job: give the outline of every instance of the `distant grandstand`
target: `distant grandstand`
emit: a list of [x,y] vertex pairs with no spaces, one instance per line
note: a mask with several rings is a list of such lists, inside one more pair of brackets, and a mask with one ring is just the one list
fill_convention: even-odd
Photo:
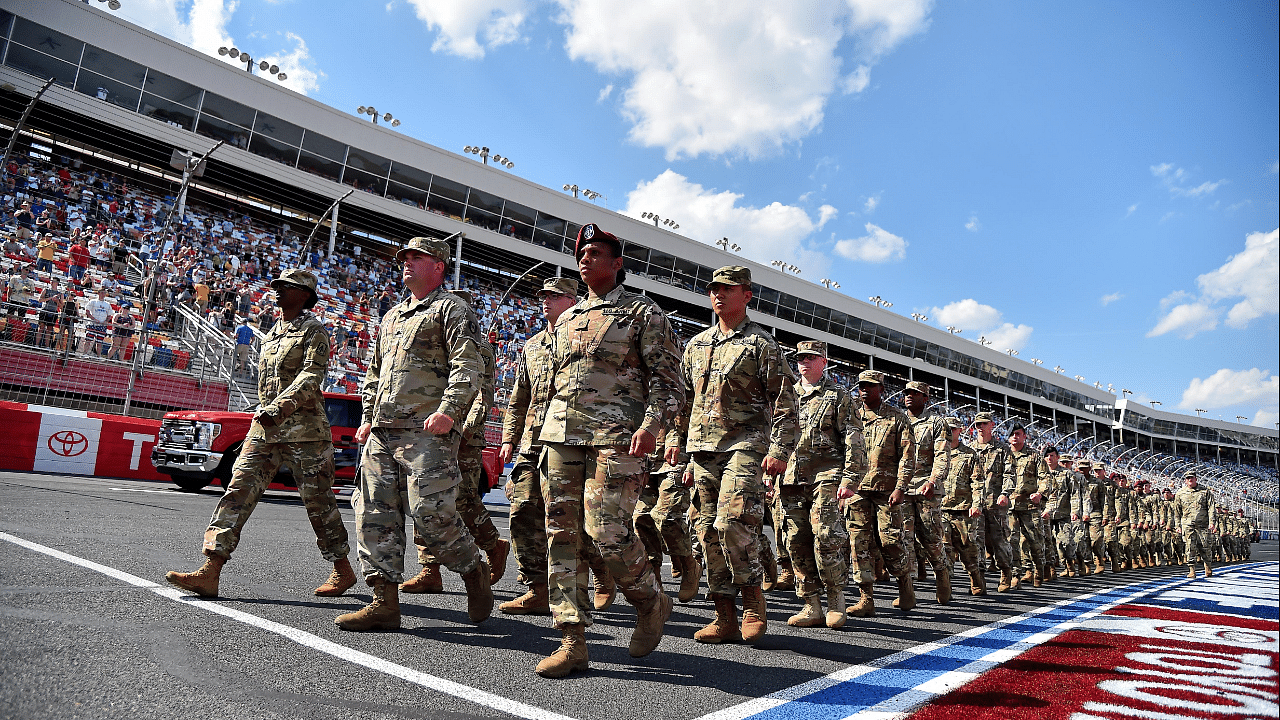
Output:
[[[940,409],[966,418],[982,410],[1030,427],[1040,446],[1052,442],[1168,484],[1192,466],[1233,503],[1274,524],[1277,504],[1277,431],[1153,410],[1076,380],[723,251],[361,120],[191,50],[76,0],[0,1],[0,122],[6,141],[36,90],[50,77],[56,80],[34,108],[4,172],[3,232],[18,234],[15,213],[26,200],[60,215],[54,271],[35,273],[35,290],[46,295],[54,278],[66,284],[73,226],[81,229],[99,254],[117,249],[91,236],[118,237],[125,265],[93,255],[85,284],[72,291],[76,319],[42,329],[41,307],[19,307],[0,336],[0,400],[153,415],[181,407],[248,407],[257,399],[252,373],[235,373],[236,329],[245,318],[256,333],[272,318],[262,294],[281,266],[310,265],[321,274],[324,291],[318,310],[333,329],[335,352],[329,388],[352,392],[362,378],[380,312],[397,299],[397,273],[389,255],[410,236],[462,233],[457,282],[473,290],[500,354],[499,379],[509,384],[516,352],[541,323],[532,292],[545,276],[574,272],[571,245],[580,225],[594,221],[623,238],[629,286],[649,294],[668,311],[686,339],[712,319],[702,289],[716,266],[749,264],[757,283],[751,312],[788,348],[809,337],[830,343],[835,377],[846,381],[868,366],[885,372],[895,395],[912,379],[931,384]],[[162,255],[158,306],[136,329],[118,360],[106,359],[88,308],[98,289],[110,286],[113,315],[125,301],[142,311],[144,284]],[[203,153],[223,141],[193,182],[170,238],[157,237],[176,204],[181,175],[174,153]],[[6,247],[5,274],[34,263],[24,247]],[[333,200],[356,189],[331,216],[322,216]],[[318,222],[317,242],[304,253],[303,242]],[[500,299],[516,277],[532,270],[505,300]],[[129,379],[135,356],[143,374]]]

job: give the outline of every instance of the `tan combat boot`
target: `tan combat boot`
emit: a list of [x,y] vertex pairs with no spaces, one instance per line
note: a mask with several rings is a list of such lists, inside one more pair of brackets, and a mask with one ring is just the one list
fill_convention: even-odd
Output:
[[899,593],[899,597],[892,602],[893,607],[897,608],[903,611],[908,611],[912,609],[916,606],[916,601],[911,573],[908,571],[898,578]]
[[717,594],[711,595],[715,608],[715,617],[712,622],[694,634],[695,641],[703,643],[716,644],[727,642],[736,642],[742,640],[737,616],[735,600],[732,596]]
[[773,590],[784,592],[792,592],[796,589],[794,569],[790,558],[780,560],[776,580],[773,586]]
[[1045,573],[1044,566],[1036,566],[1031,574],[1033,574],[1032,581],[1033,587],[1041,587],[1043,583],[1044,573]]
[[637,622],[629,643],[629,653],[631,657],[643,657],[655,650],[664,635],[664,625],[671,615],[673,604],[669,596],[659,590],[654,598],[637,606]]
[[490,570],[486,562],[480,562],[473,570],[462,576],[467,595],[467,613],[471,622],[478,623],[490,617],[493,609],[494,599],[489,581]]
[[761,557],[761,561],[763,569],[762,590],[768,592],[774,590],[777,584],[779,569],[771,553],[767,558],[762,552]]
[[536,666],[535,672],[544,678],[562,678],[575,671],[586,671],[589,666],[588,652],[585,640],[585,629],[583,623],[567,624],[562,627],[562,642],[560,647]]
[[1012,588],[1016,587],[1015,581],[1016,579],[1013,575],[1012,571],[1007,569],[1001,569],[1001,578],[996,589],[999,593],[1007,592]]
[[340,629],[357,632],[398,630],[401,626],[401,617],[398,600],[397,584],[389,582],[381,577],[375,577],[369,581],[372,590],[373,598],[369,605],[355,612],[340,615],[333,621]]
[[939,568],[935,569],[936,581],[936,599],[939,604],[944,605],[950,602],[952,596],[951,575],[950,568]]
[[682,557],[673,557],[673,566],[680,568],[680,586],[677,599],[682,603],[689,603],[697,594],[703,571],[702,566],[693,555]]
[[506,569],[511,547],[511,543],[505,540],[499,539],[496,544],[494,550],[486,553],[490,570],[490,586],[494,585],[504,576]]
[[594,595],[593,602],[595,610],[600,611],[608,609],[614,602],[616,595],[616,584],[607,570],[597,571],[593,569],[592,573],[594,586]]
[[765,600],[760,586],[752,585],[747,585],[741,587],[743,609],[741,625],[741,631],[742,639],[748,643],[754,642],[760,638],[766,633],[767,625],[767,618]]
[[825,618],[827,627],[831,629],[837,629],[843,626],[847,619],[846,606],[843,589],[840,585],[828,585],[826,589],[828,611]]
[[847,610],[847,616],[862,618],[875,616],[875,610],[872,584],[859,584],[860,598],[858,602],[852,607]]
[[1092,574],[1091,568],[1087,561],[1083,560],[1078,561],[1079,573],[1080,576],[1088,576]]
[[979,570],[971,570],[968,572],[971,583],[971,595],[976,596],[983,596],[987,594],[985,575]]
[[1210,563],[1208,560],[1204,560],[1205,577],[1213,577],[1213,571]]
[[343,558],[334,563],[334,569],[326,582],[314,590],[314,595],[325,597],[340,596],[356,584],[357,578],[347,558]]
[[1029,567],[1023,574],[1020,579],[1021,582],[1026,582],[1030,583],[1034,582],[1035,572],[1033,567]]
[[1101,557],[1095,556],[1095,561],[1094,574],[1101,574],[1105,572],[1105,567],[1103,561]]
[[543,583],[531,586],[524,595],[499,605],[498,610],[504,614],[521,615],[550,615],[548,588],[547,584]]
[[200,568],[193,572],[187,573],[181,573],[174,571],[167,572],[165,576],[166,581],[182,589],[192,592],[201,597],[217,597],[221,570],[227,559],[216,555],[208,555]]
[[1187,578],[1192,579],[1196,578],[1197,575],[1195,565],[1190,563],[1188,565],[1188,571]]
[[820,598],[816,593],[815,595],[804,598],[805,603],[801,610],[792,616],[787,621],[787,625],[795,627],[815,627],[824,624],[825,619],[822,612]]
[[399,588],[402,592],[414,594],[430,593],[434,594],[443,592],[443,586],[439,563],[430,563],[423,566],[422,570],[410,580],[403,583]]
[[878,582],[886,582],[890,577],[884,562],[882,555],[876,554],[874,563],[875,573],[875,580]]
[[1059,576],[1056,566],[1047,563],[1045,570],[1046,572],[1044,580],[1050,582],[1055,581]]

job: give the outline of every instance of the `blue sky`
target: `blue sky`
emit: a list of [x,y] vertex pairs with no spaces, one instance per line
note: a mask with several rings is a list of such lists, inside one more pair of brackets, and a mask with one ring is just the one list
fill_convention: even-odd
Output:
[[371,104],[403,120],[399,131],[448,150],[481,143],[515,161],[514,174],[554,188],[571,182],[604,194],[599,203],[637,217],[648,210],[681,223],[680,233],[708,243],[726,235],[756,261],[786,260],[802,268],[804,279],[834,278],[853,297],[883,296],[903,315],[917,313],[1046,364],[1163,404],[1162,408],[1273,426],[1280,417],[1277,162],[1280,151],[1280,23],[1275,2],[1022,3],[855,0],[620,2],[612,0],[396,0],[368,3],[321,0],[124,0],[121,16],[210,53],[228,43],[280,63],[293,88],[345,111]]

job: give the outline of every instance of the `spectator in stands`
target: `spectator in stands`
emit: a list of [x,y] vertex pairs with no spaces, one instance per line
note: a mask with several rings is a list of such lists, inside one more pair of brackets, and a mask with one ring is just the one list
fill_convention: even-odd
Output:
[[31,203],[28,201],[24,201],[19,211],[14,214],[14,219],[17,224],[16,237],[21,240],[31,239],[34,235],[35,221],[35,217],[31,210]]
[[50,279],[50,285],[41,295],[38,316],[37,346],[43,348],[51,345],[54,337],[54,333],[61,310],[62,294],[57,288],[57,280]]
[[54,267],[53,263],[57,246],[56,242],[51,235],[37,234],[36,236],[37,240],[36,245],[38,256],[36,262],[36,270],[39,272],[52,273]]
[[209,286],[203,282],[204,273],[200,272],[200,278],[192,288],[196,306],[201,315],[206,314],[209,303],[209,297],[211,290]]
[[72,244],[68,250],[69,260],[67,268],[67,274],[75,283],[82,283],[85,279],[90,257],[88,249],[82,243],[79,231],[74,231],[72,237]]
[[232,302],[225,302],[216,314],[218,326],[225,334],[232,335],[236,327],[236,313],[235,308]]
[[69,354],[74,351],[75,341],[75,329],[79,316],[79,305],[73,292],[69,288],[63,298],[57,335],[55,339],[55,349],[59,351],[66,350]]
[[113,239],[112,256],[112,272],[118,275],[125,275],[127,268],[127,264],[129,253],[128,249],[120,238]]
[[113,332],[112,345],[110,350],[109,359],[118,359],[123,360],[129,340],[133,337],[135,320],[132,314],[132,303],[128,301],[121,302],[120,308],[113,318]]
[[31,305],[32,295],[35,289],[35,282],[30,278],[29,266],[23,264],[16,273],[11,274],[7,282],[7,313],[9,317],[23,318]]
[[23,244],[14,235],[9,235],[6,240],[4,246],[4,253],[8,255],[21,257],[24,250]]
[[80,354],[105,355],[107,350],[107,338],[110,327],[112,308],[111,304],[106,299],[106,291],[100,288],[97,292],[97,298],[87,303],[85,310],[89,322],[85,336],[80,345]]
[[249,324],[248,317],[243,317],[235,332],[236,344],[236,362],[235,373],[250,377],[253,370],[249,364],[252,345],[255,335]]

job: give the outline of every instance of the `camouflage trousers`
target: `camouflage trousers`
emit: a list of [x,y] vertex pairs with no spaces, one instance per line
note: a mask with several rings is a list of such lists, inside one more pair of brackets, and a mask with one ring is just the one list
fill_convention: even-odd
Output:
[[1187,551],[1187,543],[1184,535],[1180,533],[1174,533],[1173,538],[1173,550],[1179,561],[1184,562],[1190,562]]
[[909,494],[905,498],[902,506],[904,545],[908,553],[907,562],[908,567],[915,567],[917,547],[922,550],[936,574],[950,567],[946,549],[948,533],[944,533],[941,506],[941,499],[935,494],[931,497]]
[[786,512],[781,494],[778,490],[781,478],[774,480],[774,486],[769,503],[770,513],[769,517],[770,525],[773,530],[773,543],[776,548],[777,561],[791,560],[786,535]]
[[1044,544],[1044,554],[1046,564],[1057,568],[1061,563],[1060,555],[1058,551],[1055,533],[1053,531],[1050,521],[1042,516],[1037,515],[1037,523],[1042,540]]
[[1131,529],[1127,523],[1121,524],[1108,523],[1105,527],[1104,533],[1107,553],[1110,557],[1113,565],[1132,559],[1133,555],[1133,550]]
[[945,532],[948,536],[948,547],[958,555],[962,564],[969,573],[979,572],[979,555],[977,546],[974,540],[975,526],[982,517],[973,518],[969,516],[967,511],[959,510],[943,510]]
[[1008,523],[1010,535],[1010,549],[1015,572],[1021,572],[1038,567],[1043,568],[1045,561],[1044,544],[1039,525],[1040,511],[1035,509],[1016,509],[1008,511]]
[[420,538],[428,551],[451,571],[464,575],[473,570],[481,560],[479,551],[457,508],[456,497],[460,478],[456,460],[460,436],[455,431],[440,437],[418,428],[374,428],[364,448],[355,506],[358,549],[364,577],[368,580],[378,577],[397,584],[402,581],[406,540],[405,525],[406,515],[413,520],[415,538]]
[[839,484],[838,471],[819,482],[807,484],[776,485],[784,516],[783,522],[786,548],[796,576],[796,594],[800,599],[819,595],[825,587],[843,588],[847,582],[848,570],[847,555],[849,539],[836,494]]
[[1212,557],[1209,542],[1209,533],[1207,528],[1200,528],[1190,525],[1184,525],[1182,529],[1182,535],[1185,545],[1185,559],[1188,564],[1195,564],[1198,560],[1202,562],[1210,562]]
[[1146,538],[1146,531],[1139,528],[1133,528],[1130,532],[1131,541],[1130,554],[1133,557],[1145,557],[1148,553],[1148,544]]
[[1090,523],[1082,520],[1073,520],[1071,523],[1071,534],[1076,558],[1083,562],[1092,562],[1093,558],[1090,531]]
[[697,532],[703,548],[708,576],[709,593],[734,597],[741,586],[760,585],[763,574],[761,529],[766,508],[762,464],[764,454],[754,450],[737,450],[725,452],[693,452],[689,463],[701,505],[697,526]]
[[1049,525],[1057,552],[1063,562],[1073,562],[1079,559],[1074,527],[1076,523],[1066,518],[1049,521]]
[[1218,534],[1210,531],[1210,532],[1205,533],[1208,553],[1207,557],[1212,558],[1218,556],[1220,549],[1220,543]]
[[571,624],[592,625],[592,589],[584,556],[587,545],[594,541],[607,568],[625,597],[635,606],[652,600],[661,590],[648,559],[644,544],[634,530],[633,517],[643,483],[647,477],[644,458],[629,456],[627,446],[583,446],[545,443],[541,461],[541,487],[545,501],[549,596],[555,628]]
[[334,449],[331,441],[271,443],[250,439],[245,441],[239,456],[233,466],[231,479],[212,516],[204,535],[203,550],[204,555],[228,558],[237,547],[243,529],[264,491],[271,482],[281,464],[288,463],[293,471],[298,490],[317,538],[317,544],[324,559],[332,563],[349,555],[348,535],[331,489],[334,476]]
[[891,506],[889,502],[890,494],[879,492],[859,492],[845,505],[846,520],[851,540],[852,550],[853,581],[859,585],[869,585],[875,582],[875,570],[872,549],[878,549],[883,557],[887,571],[896,578],[907,572],[903,512],[903,505]]
[[[518,455],[504,490],[510,504],[509,523],[513,548],[518,570],[517,581],[527,586],[548,584],[548,570],[546,524],[546,510],[539,473],[539,461],[542,451],[541,445],[535,445]],[[603,572],[605,565],[594,542],[584,542],[583,547],[585,558],[589,567]]]
[[[462,445],[459,450],[458,463],[461,479],[457,489],[456,507],[477,546],[486,553],[493,553],[501,537],[493,522],[480,494],[479,487],[483,471],[482,446]],[[423,565],[440,563],[427,548],[425,540],[415,525],[414,541],[418,551],[419,562]]]
[[660,562],[663,552],[672,557],[688,557],[692,552],[690,533],[687,518],[690,502],[690,489],[683,485],[681,474],[673,471],[665,474],[649,474],[645,486],[640,495],[633,518],[636,531],[644,543],[650,557]]
[[1002,571],[1014,572],[1013,564],[1012,551],[1009,538],[1010,528],[1007,508],[994,504],[983,510],[981,521],[977,523],[977,531],[976,536],[980,545],[994,560],[998,568]]
[[1089,543],[1090,557],[1098,563],[1103,563],[1107,556],[1107,550],[1102,520],[1089,520]]

